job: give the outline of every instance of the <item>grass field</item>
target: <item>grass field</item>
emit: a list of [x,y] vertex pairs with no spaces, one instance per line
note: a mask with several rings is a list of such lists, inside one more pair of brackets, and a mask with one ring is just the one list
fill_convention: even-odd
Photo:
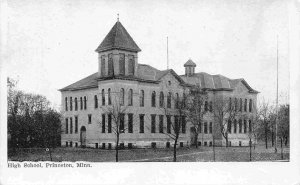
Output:
[[[51,155],[53,161],[69,161],[73,162],[78,161],[101,162],[115,162],[115,150],[106,150],[86,148],[57,148],[52,150]],[[173,150],[171,149],[143,149],[121,150],[119,152],[119,162],[168,162],[173,160]],[[178,148],[177,153],[177,162],[210,162],[214,161],[214,153],[212,147],[200,147],[198,148]],[[220,162],[245,162],[250,161],[249,147],[215,147],[215,161]],[[50,153],[44,149],[36,149],[19,149],[16,153],[12,154],[10,151],[8,155],[8,160],[13,161],[50,161]],[[265,149],[264,146],[260,145],[254,150],[252,147],[252,161],[276,161],[281,160],[281,150],[280,147],[275,155],[274,148]],[[283,157],[284,161],[289,161],[289,148],[283,148]]]

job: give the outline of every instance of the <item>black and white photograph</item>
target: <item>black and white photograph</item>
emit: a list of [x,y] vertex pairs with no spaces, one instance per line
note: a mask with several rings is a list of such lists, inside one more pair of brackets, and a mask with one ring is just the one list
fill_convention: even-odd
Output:
[[229,1],[214,0],[186,1],[89,0],[34,1],[2,0],[1,5],[1,120],[0,131],[1,141],[0,184],[300,184],[299,113],[299,57],[300,1],[263,0]]

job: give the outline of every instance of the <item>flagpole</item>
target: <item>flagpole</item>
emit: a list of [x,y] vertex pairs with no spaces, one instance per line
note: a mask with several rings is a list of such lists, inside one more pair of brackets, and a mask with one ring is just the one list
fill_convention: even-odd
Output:
[[278,129],[278,34],[277,36],[277,82],[276,97],[276,115],[275,130],[275,153],[277,153],[277,145]]
[[168,36],[167,38],[167,69],[169,69],[169,60],[168,47]]

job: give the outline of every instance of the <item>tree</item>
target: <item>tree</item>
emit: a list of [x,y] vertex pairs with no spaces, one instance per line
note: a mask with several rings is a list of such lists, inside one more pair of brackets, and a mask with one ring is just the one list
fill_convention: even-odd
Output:
[[262,122],[262,123],[264,130],[264,136],[266,150],[268,147],[268,133],[270,129],[271,116],[270,118],[271,110],[272,110],[268,103],[264,101],[263,101],[260,106],[258,110],[260,112],[258,113]]
[[[181,134],[186,132],[186,119],[187,113],[186,98],[183,94],[181,97],[178,93],[176,93],[176,97],[172,97],[172,99],[174,103],[174,109],[166,107],[162,108],[164,114],[167,118],[167,125],[164,134],[174,141],[173,152],[173,162],[177,162],[177,146],[178,140]],[[171,115],[174,115],[174,122],[171,121]]]
[[[195,135],[195,139],[194,142],[196,146],[197,149],[198,147],[198,137],[201,127],[203,124],[203,117],[207,110],[205,110],[205,106],[209,106],[207,102],[208,96],[208,94],[206,90],[202,89],[198,86],[195,86],[194,88],[190,90],[190,93],[186,101],[187,107],[187,117],[188,121],[192,124]],[[204,132],[202,132],[202,137],[204,134]],[[206,105],[205,103],[206,101]]]
[[278,135],[280,139],[284,140],[284,143],[286,147],[289,140],[289,104],[284,104],[286,105],[282,105],[279,107],[278,116],[279,120],[278,131]]
[[228,132],[232,131],[231,130],[231,126],[235,119],[236,119],[237,113],[237,104],[234,104],[231,99],[232,98],[226,99],[220,96],[216,96],[214,99],[213,107],[214,107],[212,112],[215,120],[215,122],[219,124],[220,131],[226,142],[226,147],[228,147]]
[[[109,105],[104,106],[100,107],[105,115],[108,115],[108,124],[104,127],[109,131],[107,132],[112,132],[115,136],[115,137],[116,144],[115,149],[116,152],[115,157],[117,163],[119,160],[119,152],[120,146],[119,144],[120,140],[120,136],[125,133],[126,129],[127,130],[133,131],[136,115],[137,114],[133,114],[129,106],[124,104],[124,95],[125,91],[123,89],[119,92],[109,92],[112,93],[108,95],[109,101],[108,99]],[[131,113],[132,116],[131,121],[132,125],[125,127],[125,115],[129,113]],[[130,95],[132,95],[130,99],[133,99],[133,94]]]

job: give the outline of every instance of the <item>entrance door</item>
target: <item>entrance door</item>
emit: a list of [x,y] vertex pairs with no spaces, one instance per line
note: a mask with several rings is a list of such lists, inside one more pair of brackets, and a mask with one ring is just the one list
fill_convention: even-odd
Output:
[[84,147],[86,146],[86,129],[83,125],[80,130],[80,138],[81,146]]

